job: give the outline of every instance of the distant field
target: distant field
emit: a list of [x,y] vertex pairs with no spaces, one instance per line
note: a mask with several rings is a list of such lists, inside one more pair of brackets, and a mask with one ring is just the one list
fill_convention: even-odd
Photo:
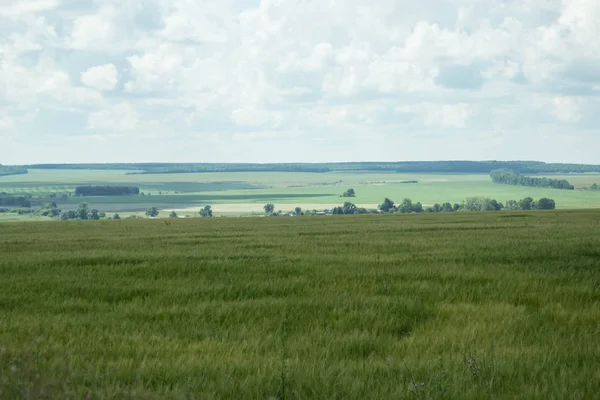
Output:
[[[252,212],[269,201],[274,203],[277,209],[288,211],[297,206],[303,207],[317,205],[325,207],[342,204],[346,199],[339,198],[341,193],[351,187],[356,190],[357,196],[351,201],[364,205],[378,205],[386,196],[398,202],[407,197],[427,205],[446,202],[459,203],[468,197],[479,196],[494,198],[499,201],[516,200],[530,196],[534,198],[548,197],[555,200],[559,209],[600,208],[600,191],[574,191],[501,185],[493,184],[488,174],[411,174],[389,173],[293,173],[280,172],[161,174],[128,175],[126,170],[30,170],[29,174],[0,177],[0,192],[45,196],[52,193],[72,193],[77,185],[106,185],[115,184],[137,186],[148,196],[126,197],[70,197],[66,202],[61,201],[61,208],[71,209],[84,200],[94,208],[107,212],[143,212],[146,208],[155,206],[165,210],[198,207],[208,204],[218,206],[223,209],[233,209],[242,214]],[[600,183],[600,174],[553,175],[568,180],[578,188],[590,186],[594,183]],[[417,184],[401,183],[418,180]],[[243,204],[249,205],[245,209],[241,208]]]
[[202,220],[75,221],[0,224],[0,398],[231,399],[319,398],[323,399],[404,398],[443,399],[597,399],[600,379],[600,290],[600,211],[554,211],[546,212],[434,214],[309,218],[241,218]]

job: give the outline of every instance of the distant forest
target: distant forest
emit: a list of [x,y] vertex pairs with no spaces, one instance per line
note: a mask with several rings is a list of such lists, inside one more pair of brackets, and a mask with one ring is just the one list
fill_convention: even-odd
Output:
[[552,179],[544,177],[532,177],[519,174],[506,170],[498,170],[492,172],[490,175],[494,183],[520,186],[537,187],[561,189],[574,190],[574,186],[564,179]]
[[532,161],[416,161],[414,162],[359,162],[337,163],[278,163],[264,164],[238,163],[137,163],[127,164],[123,163],[109,164],[40,164],[28,165],[21,167],[21,172],[24,168],[35,169],[89,169],[112,170],[128,170],[130,174],[160,174],[183,173],[236,172],[294,172],[315,173],[338,172],[386,172],[409,173],[490,173],[495,170],[509,170],[519,174],[587,173],[600,173],[600,165],[547,163]]
[[0,164],[0,176],[4,176],[22,174],[27,174],[28,172],[27,168],[22,167],[4,166]]
[[116,196],[139,195],[141,190],[138,187],[122,186],[80,186],[76,187],[75,196]]

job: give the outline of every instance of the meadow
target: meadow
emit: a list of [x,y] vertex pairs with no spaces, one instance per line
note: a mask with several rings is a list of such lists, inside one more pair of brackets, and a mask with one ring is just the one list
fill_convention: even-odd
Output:
[[0,224],[0,398],[61,399],[298,399],[305,398],[338,399],[370,398],[469,399],[495,398],[592,399],[600,390],[600,210],[578,211],[341,216],[284,218],[231,218],[168,220],[66,221]]
[[[55,199],[62,210],[73,210],[84,200],[92,207],[107,213],[143,214],[147,208],[155,206],[162,210],[165,217],[172,210],[180,210],[190,214],[196,213],[203,205],[212,205],[216,215],[235,216],[249,214],[258,210],[266,203],[274,203],[277,210],[290,211],[297,206],[304,208],[332,208],[345,202],[340,195],[349,188],[355,188],[357,195],[352,201],[363,208],[376,208],[387,196],[398,203],[407,197],[428,206],[442,202],[460,203],[468,197],[479,196],[493,198],[503,202],[529,197],[537,199],[547,197],[555,200],[558,209],[600,208],[600,191],[564,190],[493,184],[488,174],[450,174],[374,172],[331,172],[327,173],[259,172],[186,173],[168,174],[133,174],[126,170],[39,170],[31,169],[28,174],[0,177],[0,191],[16,195],[31,195],[41,197],[56,194],[73,193],[77,185],[121,185],[138,186],[145,196],[70,197],[65,200]],[[553,175],[554,178],[567,179],[579,189],[588,187],[595,183],[600,183],[600,174],[572,174],[568,175]],[[0,220],[31,220],[30,216],[0,215]],[[416,180],[416,184],[402,183]]]

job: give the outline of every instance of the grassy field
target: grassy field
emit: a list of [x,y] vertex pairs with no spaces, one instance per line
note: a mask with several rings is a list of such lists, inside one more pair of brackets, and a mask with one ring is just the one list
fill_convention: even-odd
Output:
[[600,387],[600,211],[555,211],[551,212],[486,213],[330,217],[205,219],[182,220],[78,221],[43,223],[9,223],[0,225],[0,398],[237,399],[355,398],[494,399],[534,398],[549,399],[589,399],[597,397]]
[[[537,199],[547,197],[555,200],[558,209],[600,208],[600,191],[575,191],[514,186],[493,184],[488,174],[409,174],[387,173],[283,173],[279,172],[247,173],[208,173],[145,175],[127,175],[127,171],[63,170],[30,170],[30,174],[0,177],[0,192],[45,196],[51,193],[72,193],[77,185],[106,185],[117,184],[139,186],[146,196],[70,197],[65,201],[58,201],[63,210],[75,209],[84,200],[93,208],[109,213],[143,213],[147,208],[155,206],[163,210],[198,208],[207,204],[215,206],[218,215],[238,215],[252,213],[266,203],[274,203],[277,210],[290,211],[297,207],[320,205],[325,208],[343,204],[344,200],[339,195],[348,189],[354,187],[358,196],[351,201],[366,208],[375,207],[388,197],[399,203],[406,196],[427,206],[444,202],[459,203],[468,197],[478,196],[494,198],[502,202],[530,197]],[[600,183],[600,174],[578,174],[555,176],[567,179],[579,188],[588,187],[594,183]],[[0,215],[0,221],[8,219],[14,220],[20,217]],[[400,183],[406,181],[419,181],[415,184]]]

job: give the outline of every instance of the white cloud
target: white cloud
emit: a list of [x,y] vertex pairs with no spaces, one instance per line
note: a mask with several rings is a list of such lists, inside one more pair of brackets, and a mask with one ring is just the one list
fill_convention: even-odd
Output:
[[118,72],[116,67],[112,64],[107,64],[89,68],[89,69],[81,73],[81,82],[86,85],[95,89],[105,91],[109,91],[114,89],[118,82]]
[[55,8],[60,4],[60,0],[30,0],[24,1],[4,0],[0,0],[0,16],[2,15],[10,17],[16,17],[31,13],[38,13]]
[[469,119],[472,114],[472,110],[469,104],[464,103],[452,104],[442,104],[424,103],[420,104],[407,106],[401,106],[396,109],[400,112],[417,115],[420,123],[426,127],[453,128],[465,128]]
[[[163,44],[152,51],[148,51],[142,55],[134,55],[127,58],[131,68],[133,79],[125,84],[127,90],[132,92],[136,91],[145,92],[169,90],[175,89],[182,77],[184,58],[186,55],[182,54],[174,45],[168,44]],[[188,59],[191,55],[187,55]]]
[[576,122],[581,119],[581,115],[579,107],[580,99],[571,97],[556,97],[553,99],[554,111],[555,115],[560,121],[571,122]]
[[97,14],[91,15],[83,15],[76,18],[73,24],[70,43],[73,49],[82,50],[90,50],[111,48],[111,46],[120,47],[122,43],[120,41],[118,29],[113,20],[116,16],[116,10],[108,8]]
[[[590,149],[600,145],[598,106],[600,93],[600,2],[593,0],[499,0],[480,2],[469,0],[375,0],[368,4],[361,0],[333,1],[225,0],[211,3],[188,0],[97,0],[82,2],[58,0],[0,1],[0,130],[20,133],[18,149],[14,139],[7,151],[18,162],[29,154],[45,154],[39,138],[46,134],[64,138],[67,125],[72,138],[96,138],[97,151],[86,153],[72,151],[78,140],[67,141],[47,156],[57,162],[69,161],[72,153],[91,158],[104,156],[103,150],[122,161],[129,161],[129,152],[111,147],[100,139],[111,134],[131,143],[143,136],[168,137],[176,154],[143,140],[144,153],[151,159],[234,161],[436,158],[523,158],[556,157],[556,161],[596,161]],[[288,141],[320,144],[297,151],[281,145]],[[212,151],[199,150],[209,137],[215,138]],[[451,142],[446,139],[448,130],[453,131]],[[581,150],[582,137],[588,145]]]
[[121,103],[114,106],[95,112],[90,113],[88,119],[88,127],[93,130],[99,130],[111,132],[115,132],[132,131],[139,127],[140,121],[140,115],[132,105],[127,103]]

